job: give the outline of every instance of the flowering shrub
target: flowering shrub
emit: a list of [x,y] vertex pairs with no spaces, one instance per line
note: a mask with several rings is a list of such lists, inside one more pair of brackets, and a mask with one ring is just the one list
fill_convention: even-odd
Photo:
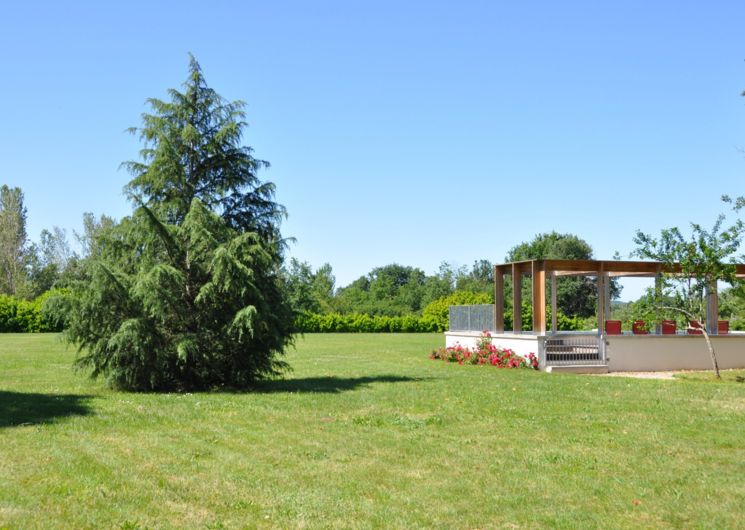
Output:
[[430,355],[430,359],[438,359],[449,362],[456,362],[460,364],[489,365],[501,368],[529,368],[538,369],[538,359],[534,353],[530,353],[527,358],[517,355],[513,350],[494,346],[490,333],[485,331],[478,340],[475,350],[458,344],[454,346],[434,350]]

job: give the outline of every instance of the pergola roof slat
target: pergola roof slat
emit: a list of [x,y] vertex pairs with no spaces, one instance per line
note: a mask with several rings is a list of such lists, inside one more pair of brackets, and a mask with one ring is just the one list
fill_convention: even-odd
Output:
[[[645,261],[603,260],[582,260],[547,259],[543,260],[529,260],[502,264],[494,266],[507,274],[511,274],[513,266],[523,274],[529,274],[533,270],[541,270],[547,272],[554,272],[557,276],[582,275],[595,275],[602,272],[608,273],[612,276],[654,276],[660,272],[675,273],[681,273],[681,268],[679,264],[666,264],[661,262]],[[745,264],[736,264],[736,276],[745,278]]]

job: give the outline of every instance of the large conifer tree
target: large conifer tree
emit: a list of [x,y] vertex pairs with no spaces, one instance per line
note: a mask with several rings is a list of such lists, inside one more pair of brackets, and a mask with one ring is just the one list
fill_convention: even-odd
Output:
[[113,387],[134,390],[180,390],[246,386],[260,378],[278,373],[286,366],[278,357],[292,341],[292,313],[281,288],[282,243],[279,226],[285,210],[274,201],[274,185],[259,181],[256,170],[269,164],[253,157],[251,148],[241,145],[242,133],[246,125],[243,102],[227,102],[207,85],[198,64],[192,56],[184,91],[169,90],[170,101],[148,100],[153,113],[144,114],[142,127],[132,129],[142,140],[141,160],[124,164],[134,177],[124,190],[136,206],[133,214],[97,236],[97,254],[87,261],[87,280],[76,285],[67,310],[67,337],[80,347],[79,365],[92,369],[93,376],[104,375]]

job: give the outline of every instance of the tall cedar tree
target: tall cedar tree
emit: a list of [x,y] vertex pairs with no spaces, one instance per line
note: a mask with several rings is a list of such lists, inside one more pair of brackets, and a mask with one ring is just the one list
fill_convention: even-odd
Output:
[[279,226],[285,210],[274,201],[274,186],[257,179],[257,170],[269,164],[253,157],[251,148],[240,145],[245,126],[244,102],[228,102],[207,86],[198,63],[192,56],[184,92],[169,90],[170,101],[148,100],[153,114],[143,114],[143,127],[130,130],[142,139],[141,161],[123,164],[134,177],[124,190],[136,207],[131,216],[97,234],[96,253],[87,260],[87,278],[74,286],[72,296],[57,306],[66,309],[68,339],[80,346],[79,365],[106,377],[112,387],[131,390],[184,390],[218,388],[245,388],[258,379],[279,373],[288,366],[278,358],[292,342],[293,313],[285,298],[280,277],[283,247]]

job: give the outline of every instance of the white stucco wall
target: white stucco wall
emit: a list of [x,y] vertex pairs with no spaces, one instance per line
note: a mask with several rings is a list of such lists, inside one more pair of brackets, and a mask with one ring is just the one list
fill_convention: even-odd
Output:
[[[700,335],[635,335],[606,336],[606,352],[609,371],[658,371],[681,370],[711,370],[711,360],[704,337]],[[711,337],[720,368],[725,369],[738,368],[745,369],[745,333],[733,333],[728,335]],[[538,356],[542,367],[545,363],[543,348],[543,343],[547,336],[541,336],[529,334],[492,334],[492,343],[499,347],[510,348],[522,357],[534,352]],[[445,332],[447,348],[458,344],[473,348],[482,332],[457,331],[459,332]]]
[[[503,334],[496,335],[492,332],[492,342],[495,346],[510,349],[522,357],[526,357],[530,353],[534,353],[537,357],[539,354],[539,342],[542,338],[535,335]],[[454,346],[457,343],[470,348],[474,348],[477,340],[481,337],[482,332],[457,331],[453,332],[449,331],[445,333],[446,339],[446,347]]]
[[[711,369],[711,360],[704,337],[700,335],[651,335],[643,336],[624,335],[620,336],[607,336],[607,353],[608,367],[610,371],[655,371],[678,370],[704,370]],[[745,368],[745,334],[732,334],[724,336],[712,336],[711,340],[717,356],[720,369]]]

